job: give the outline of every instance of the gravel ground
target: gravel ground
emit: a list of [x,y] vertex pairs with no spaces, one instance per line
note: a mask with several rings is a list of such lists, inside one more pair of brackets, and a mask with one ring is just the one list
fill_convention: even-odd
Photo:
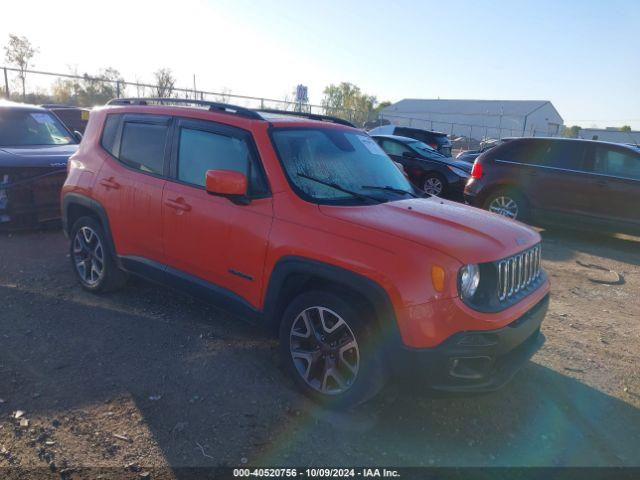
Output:
[[598,236],[562,231],[544,231],[544,266],[552,279],[552,302],[543,329],[548,342],[512,383],[497,393],[468,397],[438,397],[390,386],[375,400],[350,413],[327,412],[301,396],[279,365],[275,341],[261,330],[223,312],[166,289],[135,279],[124,290],[99,297],[82,291],[74,279],[67,254],[67,242],[59,231],[35,232],[0,236],[0,467],[38,467],[57,472],[84,467],[107,467],[135,478],[154,472],[154,478],[172,478],[180,467],[202,466],[371,465],[406,466],[640,466],[640,238]]

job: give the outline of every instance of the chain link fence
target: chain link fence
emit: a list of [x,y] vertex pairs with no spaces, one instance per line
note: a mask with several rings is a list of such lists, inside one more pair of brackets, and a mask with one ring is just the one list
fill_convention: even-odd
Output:
[[427,118],[420,118],[382,113],[328,107],[321,105],[297,102],[286,99],[277,99],[240,95],[226,91],[216,92],[192,88],[170,87],[147,83],[126,81],[120,78],[104,78],[88,75],[68,74],[31,70],[25,71],[24,80],[20,70],[12,67],[0,67],[0,86],[0,95],[9,99],[34,104],[61,104],[91,107],[104,104],[113,98],[136,97],[169,97],[188,99],[194,99],[227,103],[248,108],[294,111],[334,116],[347,120],[359,127],[369,129],[380,125],[393,124],[443,132],[448,135],[453,143],[454,150],[477,149],[482,143],[507,137],[520,136],[524,134],[533,136],[546,134],[536,131],[534,126],[523,133],[522,128],[511,128],[506,124],[494,125],[466,123],[453,123],[429,118],[429,112],[424,113]]

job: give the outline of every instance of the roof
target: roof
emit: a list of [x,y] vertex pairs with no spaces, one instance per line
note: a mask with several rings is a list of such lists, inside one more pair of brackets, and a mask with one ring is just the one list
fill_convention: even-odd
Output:
[[397,114],[420,114],[429,113],[473,115],[500,115],[521,117],[531,113],[548,103],[557,115],[558,119],[562,122],[562,118],[549,100],[492,100],[438,99],[404,99],[382,110],[382,112],[390,115]]
[[9,101],[0,99],[0,108],[7,108],[24,110],[29,111],[45,111],[45,109],[35,105]]
[[626,143],[615,142],[600,140],[596,140],[580,138],[552,137],[510,137],[510,141],[551,141],[574,142],[578,142],[587,143],[608,145],[628,148],[638,152],[638,147],[632,144]]

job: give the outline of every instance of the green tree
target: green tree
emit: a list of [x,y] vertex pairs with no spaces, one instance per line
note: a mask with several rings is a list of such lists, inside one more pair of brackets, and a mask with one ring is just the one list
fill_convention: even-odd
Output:
[[22,85],[22,91],[23,101],[26,97],[26,74],[30,64],[31,60],[38,51],[25,36],[18,36],[13,34],[9,34],[9,40],[8,45],[4,47],[5,51],[5,58],[8,63],[17,67],[19,71],[18,76]]
[[324,89],[323,94],[322,105],[325,111],[325,114],[347,119],[357,124],[364,124],[372,114],[377,104],[377,97],[363,93],[358,86],[348,82],[343,82],[338,85],[331,84]]
[[580,126],[574,125],[575,126],[568,127],[564,127],[562,134],[563,137],[570,138],[577,138],[580,132],[581,128]]
[[108,67],[101,70],[95,75],[84,74],[82,80],[72,79],[57,79],[52,88],[52,95],[54,103],[72,104],[89,107],[106,103],[111,99],[118,96],[118,89],[121,97],[124,92],[124,81],[119,71],[112,67]]
[[382,109],[392,105],[392,102],[388,101],[384,101],[379,103],[378,103],[374,109],[374,113],[377,115],[379,115],[379,114]]
[[632,130],[630,126],[629,125],[625,125],[620,128],[620,131],[625,132],[631,132]]

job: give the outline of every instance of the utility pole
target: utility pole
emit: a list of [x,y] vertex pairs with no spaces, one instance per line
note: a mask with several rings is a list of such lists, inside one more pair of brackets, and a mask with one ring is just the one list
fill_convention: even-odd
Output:
[[4,67],[4,71],[5,89],[5,95],[6,99],[9,99],[10,97],[9,85],[8,80],[7,71],[6,67]]

